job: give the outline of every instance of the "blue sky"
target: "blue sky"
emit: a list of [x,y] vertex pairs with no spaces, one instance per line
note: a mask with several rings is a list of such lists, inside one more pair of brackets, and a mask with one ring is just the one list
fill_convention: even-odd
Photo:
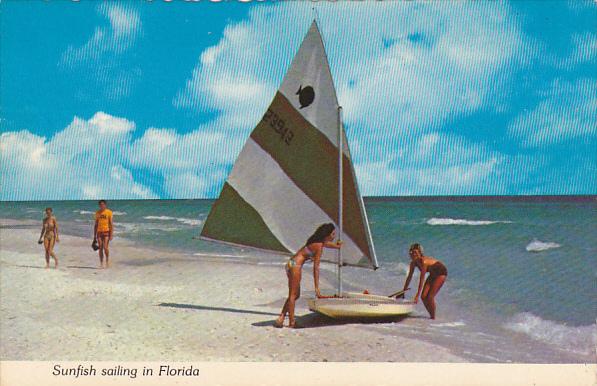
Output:
[[[312,3],[112,2],[1,2],[1,154],[2,200],[129,198],[216,198],[241,146],[269,104],[313,18]],[[507,3],[385,2],[316,4],[362,192],[366,195],[597,194],[597,5],[594,1]]]

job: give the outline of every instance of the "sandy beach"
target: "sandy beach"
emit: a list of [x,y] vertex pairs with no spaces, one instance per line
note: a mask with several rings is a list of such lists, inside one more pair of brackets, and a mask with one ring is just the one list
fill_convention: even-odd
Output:
[[[1,308],[0,340],[2,360],[115,360],[222,361],[368,361],[465,362],[463,358],[453,354],[445,347],[401,336],[391,328],[393,323],[375,324],[339,323],[312,313],[307,309],[306,298],[313,295],[312,277],[306,274],[303,280],[303,297],[297,303],[297,321],[305,327],[297,330],[272,328],[272,323],[285,299],[287,289],[282,265],[262,265],[141,248],[122,238],[115,238],[112,244],[113,264],[109,270],[98,269],[98,258],[89,246],[91,240],[63,234],[56,250],[61,263],[58,269],[44,269],[43,248],[36,243],[39,234],[38,223],[27,220],[1,220],[0,240]],[[322,286],[331,287],[332,272],[322,271]]]

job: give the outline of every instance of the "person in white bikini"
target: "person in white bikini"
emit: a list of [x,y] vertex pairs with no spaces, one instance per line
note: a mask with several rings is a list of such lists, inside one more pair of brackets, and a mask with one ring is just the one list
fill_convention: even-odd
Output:
[[341,241],[331,242],[336,237],[335,226],[331,223],[327,223],[318,227],[314,234],[309,238],[305,244],[293,257],[289,259],[285,266],[288,282],[289,292],[288,297],[277,320],[275,321],[274,326],[279,328],[283,327],[284,320],[287,313],[289,317],[289,327],[296,328],[294,313],[296,300],[300,297],[300,287],[303,264],[309,260],[313,260],[313,272],[316,297],[321,297],[319,286],[319,265],[322,252],[324,247],[338,249],[341,247]]
[[54,244],[60,241],[58,233],[58,224],[56,218],[53,214],[52,208],[47,207],[45,210],[46,216],[43,220],[40,237],[37,243],[44,244],[46,265],[45,268],[49,268],[50,257],[54,258],[54,268],[58,268],[58,259],[54,252]]

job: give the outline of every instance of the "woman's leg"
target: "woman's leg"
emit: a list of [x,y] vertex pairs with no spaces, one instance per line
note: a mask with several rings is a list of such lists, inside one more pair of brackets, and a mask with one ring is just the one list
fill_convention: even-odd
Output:
[[429,275],[429,276],[426,280],[422,291],[421,298],[422,301],[424,305],[428,312],[430,312],[430,310],[428,302],[428,298],[433,279],[431,275]]
[[441,288],[445,281],[447,276],[445,275],[441,275],[436,277],[433,281],[427,298],[427,302],[429,306],[428,309],[431,319],[435,319],[436,309],[435,297]]
[[[55,264],[55,268],[57,268],[58,264],[58,260],[53,250],[53,249],[55,245],[55,238],[51,238],[53,239],[49,240],[49,256],[51,256],[54,260]],[[49,263],[49,257],[47,257],[48,265]]]
[[289,269],[287,269],[286,272],[288,281],[289,293],[289,294],[285,302],[280,315],[274,324],[275,327],[279,327],[279,328],[283,327],[283,323],[286,315],[288,311],[288,304],[290,296],[291,286],[291,274]]
[[50,255],[49,251],[50,245],[50,241],[48,238],[44,237],[43,243],[44,241],[45,256],[46,264],[45,268],[49,268],[49,263]]
[[289,326],[294,328],[295,324],[294,312],[295,310],[295,304],[296,300],[300,294],[301,269],[297,267],[292,268],[290,291],[288,302]]

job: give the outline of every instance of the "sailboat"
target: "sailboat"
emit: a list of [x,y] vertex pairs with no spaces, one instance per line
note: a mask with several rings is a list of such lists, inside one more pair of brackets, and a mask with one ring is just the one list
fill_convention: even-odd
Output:
[[415,305],[385,296],[362,294],[342,291],[342,269],[347,266],[374,269],[379,268],[362,196],[359,190],[346,135],[342,122],[342,109],[339,105],[323,41],[316,20],[314,20],[298,50],[271,104],[247,140],[205,222],[201,232],[202,239],[286,255],[293,255],[321,223],[334,223],[342,245],[342,249],[323,252],[321,261],[335,264],[337,268],[337,287],[335,296],[307,300],[310,309],[331,317],[386,317],[404,315],[413,311]]

